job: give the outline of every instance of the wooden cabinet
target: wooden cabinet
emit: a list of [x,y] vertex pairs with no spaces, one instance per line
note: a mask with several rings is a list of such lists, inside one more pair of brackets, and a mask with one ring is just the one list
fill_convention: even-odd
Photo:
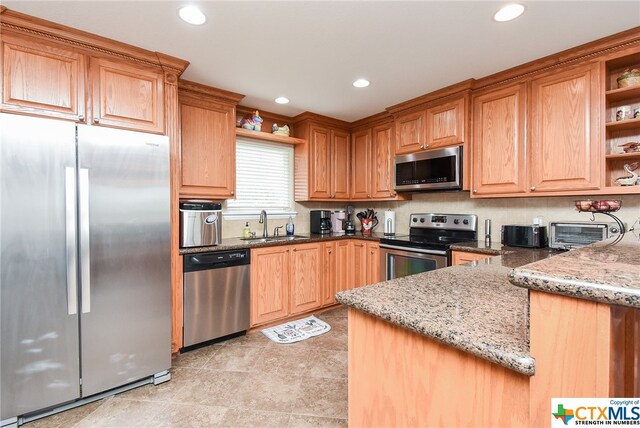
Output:
[[394,135],[392,122],[387,122],[356,131],[352,135],[352,176],[351,199],[356,200],[399,200],[398,194],[394,191]]
[[20,112],[82,122],[85,118],[85,80],[86,58],[83,54],[56,44],[43,44],[24,39],[3,35],[2,40],[3,75],[2,82],[2,111]]
[[163,134],[165,132],[163,96],[164,75],[162,71],[140,67],[120,61],[114,61],[102,58],[91,58],[90,63],[92,85],[93,112],[92,123],[97,124]]
[[347,200],[350,196],[349,180],[350,162],[350,133],[340,130],[331,130],[331,188],[331,194],[330,198],[334,199]]
[[474,95],[473,102],[474,125],[473,134],[473,176],[472,191],[474,195],[514,193],[524,193],[526,186],[525,128],[526,112],[526,84],[518,84]]
[[386,199],[395,197],[396,193],[394,190],[394,154],[393,131],[393,123],[389,123],[373,127],[371,145],[372,143],[370,166],[371,188],[371,194],[373,199]]
[[338,274],[337,263],[338,261],[336,249],[336,241],[330,241],[332,242],[327,242],[322,245],[323,252],[322,259],[322,268],[321,272],[322,280],[322,289],[321,304],[322,306],[334,304],[335,302],[335,294],[337,290],[338,282]]
[[335,262],[337,279],[336,280],[336,292],[348,290],[354,288],[354,283],[355,279],[354,270],[352,265],[353,253],[353,240],[349,239],[345,239],[336,241],[336,258]]
[[466,98],[462,97],[449,102],[445,102],[441,104],[431,107],[426,110],[426,132],[425,147],[430,149],[453,145],[458,145],[464,143],[465,123],[466,118],[465,99]]
[[294,245],[290,254],[290,314],[292,315],[300,313],[320,307],[322,303],[322,285],[321,276],[322,260],[323,252],[320,244],[313,243],[309,244]]
[[[2,94],[2,110],[90,123],[94,125],[114,127],[161,134],[165,134],[165,71],[160,63],[153,65],[142,65],[129,55],[108,55],[103,48],[93,51],[89,42],[80,45],[65,42],[63,36],[52,40],[13,34],[2,34],[3,75]],[[176,73],[171,65],[168,69],[175,84]],[[119,45],[114,41],[110,50],[117,53]],[[161,61],[157,55],[153,55],[154,62]],[[141,50],[136,51],[144,56]]]
[[465,136],[467,120],[468,100],[469,96],[466,94],[461,96],[447,97],[441,100],[436,100],[425,104],[426,109],[398,115],[395,120],[396,137],[395,142],[395,154],[404,154],[454,145],[462,145],[465,141]]
[[[348,124],[344,123],[344,128],[337,126],[331,126],[319,120],[317,115],[308,113],[294,122],[297,137],[304,139],[306,143],[295,145],[295,197],[297,201],[314,200],[324,201],[337,200],[345,201],[349,200],[350,186],[350,134],[346,131]],[[342,123],[331,119],[331,121]]]
[[232,198],[235,192],[235,148],[236,144],[235,129],[235,104],[239,100],[237,96],[226,103],[221,102],[210,94],[214,89],[181,80],[179,89],[180,115],[180,148],[181,178],[180,193],[181,197],[202,197],[223,199]]
[[395,154],[403,154],[415,152],[425,148],[425,132],[426,112],[423,110],[400,115],[395,120],[395,128],[396,132],[395,145]]
[[286,317],[289,311],[290,267],[289,257],[292,246],[276,246],[272,247],[251,249],[250,293],[251,297],[251,305],[250,317],[252,326],[272,321]]
[[367,270],[367,284],[372,284],[377,283],[381,281],[383,276],[381,269],[381,256],[380,247],[378,242],[367,242],[366,248],[367,248],[368,265]]
[[371,128],[352,133],[352,159],[351,197],[354,199],[367,199],[371,198],[372,183],[370,179],[371,173]]
[[454,266],[466,263],[485,259],[490,258],[495,256],[491,255],[482,253],[478,253],[459,251],[452,251],[452,266]]
[[548,192],[599,189],[601,179],[601,148],[599,129],[600,108],[599,93],[599,64],[592,63],[559,72],[557,71],[532,80],[531,101],[530,156],[529,169],[530,175],[529,190],[533,192]]

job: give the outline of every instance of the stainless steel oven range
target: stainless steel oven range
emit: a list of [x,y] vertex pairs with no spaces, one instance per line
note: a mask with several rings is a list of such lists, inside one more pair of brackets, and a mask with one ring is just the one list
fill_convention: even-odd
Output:
[[381,239],[380,244],[384,278],[388,280],[450,266],[450,245],[458,242],[471,241],[477,240],[477,216],[466,214],[451,214],[419,213],[410,215],[410,226],[409,235]]

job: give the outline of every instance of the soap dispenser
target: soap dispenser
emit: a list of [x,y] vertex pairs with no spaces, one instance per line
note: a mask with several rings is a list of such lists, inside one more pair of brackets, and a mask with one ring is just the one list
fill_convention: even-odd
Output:
[[292,219],[292,217],[290,216],[286,225],[286,233],[289,237],[290,236],[294,235],[294,225]]
[[243,226],[242,234],[244,238],[250,238],[250,229],[249,224],[247,221],[244,227]]

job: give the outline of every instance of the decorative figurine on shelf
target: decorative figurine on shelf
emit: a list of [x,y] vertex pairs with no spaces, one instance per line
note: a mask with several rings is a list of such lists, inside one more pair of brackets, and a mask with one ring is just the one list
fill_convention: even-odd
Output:
[[290,134],[290,130],[287,124],[281,127],[279,127],[275,122],[272,127],[272,133],[278,135],[289,136]]
[[640,143],[636,142],[628,142],[628,143],[620,145],[617,147],[621,147],[625,153],[631,153],[640,152]]
[[261,128],[263,121],[259,114],[259,111],[256,110],[252,118],[242,120],[241,125],[243,129],[258,131],[261,131]]
[[625,177],[620,177],[614,180],[623,186],[627,186],[640,185],[640,181],[638,175],[635,171],[640,166],[640,162],[634,162],[630,164],[625,164],[623,168],[631,176]]

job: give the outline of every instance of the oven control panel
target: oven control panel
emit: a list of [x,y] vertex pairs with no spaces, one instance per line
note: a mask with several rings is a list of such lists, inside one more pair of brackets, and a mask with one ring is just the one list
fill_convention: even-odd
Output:
[[446,214],[424,213],[410,214],[410,228],[430,228],[432,229],[439,228],[451,230],[456,230],[477,231],[477,216],[469,214]]

